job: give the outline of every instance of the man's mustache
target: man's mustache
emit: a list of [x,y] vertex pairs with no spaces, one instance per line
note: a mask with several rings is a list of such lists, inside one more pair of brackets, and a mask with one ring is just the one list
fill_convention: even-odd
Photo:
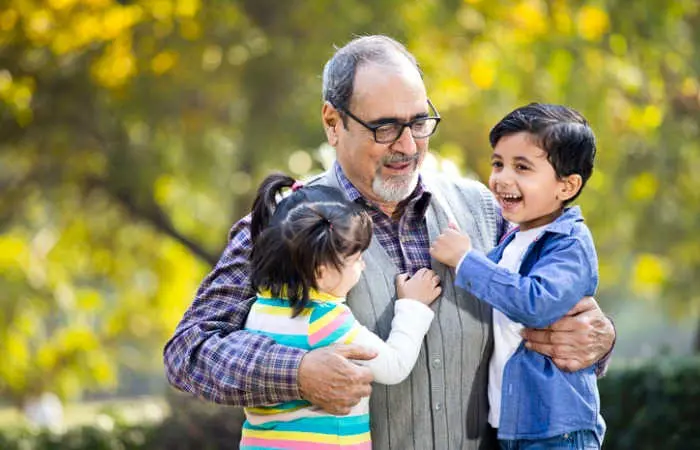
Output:
[[414,155],[410,156],[398,153],[398,154],[390,155],[382,159],[382,164],[389,164],[417,162],[419,157],[417,153]]

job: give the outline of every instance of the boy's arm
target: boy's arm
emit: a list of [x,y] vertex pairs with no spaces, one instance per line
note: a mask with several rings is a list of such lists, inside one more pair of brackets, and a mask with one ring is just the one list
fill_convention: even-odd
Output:
[[581,241],[577,238],[565,237],[557,240],[535,264],[528,276],[522,276],[497,265],[479,252],[471,251],[463,258],[457,270],[456,284],[505,314],[511,319],[528,327],[539,328],[549,325],[562,317],[585,296],[592,295],[596,285],[597,272],[591,264]]

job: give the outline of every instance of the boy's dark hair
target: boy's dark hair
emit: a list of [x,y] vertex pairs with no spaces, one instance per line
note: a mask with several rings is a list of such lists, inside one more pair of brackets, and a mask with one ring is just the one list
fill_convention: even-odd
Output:
[[492,128],[489,138],[493,149],[501,138],[520,132],[528,132],[534,143],[548,154],[548,159],[555,171],[557,177],[561,178],[574,174],[580,175],[582,179],[581,187],[574,197],[565,202],[566,205],[576,199],[592,174],[596,149],[595,137],[590,126],[584,117],[575,110],[561,105],[533,103],[519,108],[511,112]]
[[284,174],[272,174],[262,182],[253,205],[251,217],[251,233],[253,248],[251,257],[252,285],[256,290],[269,289],[274,297],[288,297],[293,309],[293,317],[298,315],[309,301],[309,292],[311,288],[317,289],[316,282],[317,271],[321,265],[328,265],[339,270],[343,268],[343,259],[367,249],[372,238],[372,224],[369,215],[358,206],[348,201],[339,190],[325,186],[306,186],[296,190],[278,202],[282,190],[293,186],[296,180]]

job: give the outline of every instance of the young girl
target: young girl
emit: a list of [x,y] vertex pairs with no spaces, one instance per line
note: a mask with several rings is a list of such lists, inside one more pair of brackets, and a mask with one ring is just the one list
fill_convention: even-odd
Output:
[[[344,302],[346,294],[358,281],[364,268],[362,253],[370,244],[372,233],[371,219],[360,207],[350,202],[336,189],[323,186],[296,187],[295,180],[285,175],[275,174],[266,178],[259,189],[252,211],[251,232],[253,247],[251,258],[252,283],[258,293],[245,325],[245,329],[271,337],[281,344],[310,350],[336,343],[356,343],[376,350],[378,355],[373,360],[361,362],[372,370],[376,383],[397,384],[409,375],[434,315],[428,306],[440,295],[439,278],[431,270],[421,269],[410,279],[404,274],[397,278],[397,297],[391,331],[386,343],[359,323]],[[303,400],[245,409],[247,419],[243,426],[241,449],[371,449],[368,399],[364,399],[346,416],[331,415]],[[293,192],[278,203],[282,189],[293,187]]]

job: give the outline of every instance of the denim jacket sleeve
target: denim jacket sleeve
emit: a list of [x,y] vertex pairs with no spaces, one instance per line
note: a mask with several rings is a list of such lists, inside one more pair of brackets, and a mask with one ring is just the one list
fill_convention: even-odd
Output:
[[463,259],[457,270],[456,284],[503,313],[512,320],[528,327],[541,328],[549,325],[565,315],[581,298],[594,294],[597,284],[597,271],[582,242],[579,237],[558,235],[542,251],[539,258],[526,276],[512,272],[498,265],[477,251],[470,251]]

